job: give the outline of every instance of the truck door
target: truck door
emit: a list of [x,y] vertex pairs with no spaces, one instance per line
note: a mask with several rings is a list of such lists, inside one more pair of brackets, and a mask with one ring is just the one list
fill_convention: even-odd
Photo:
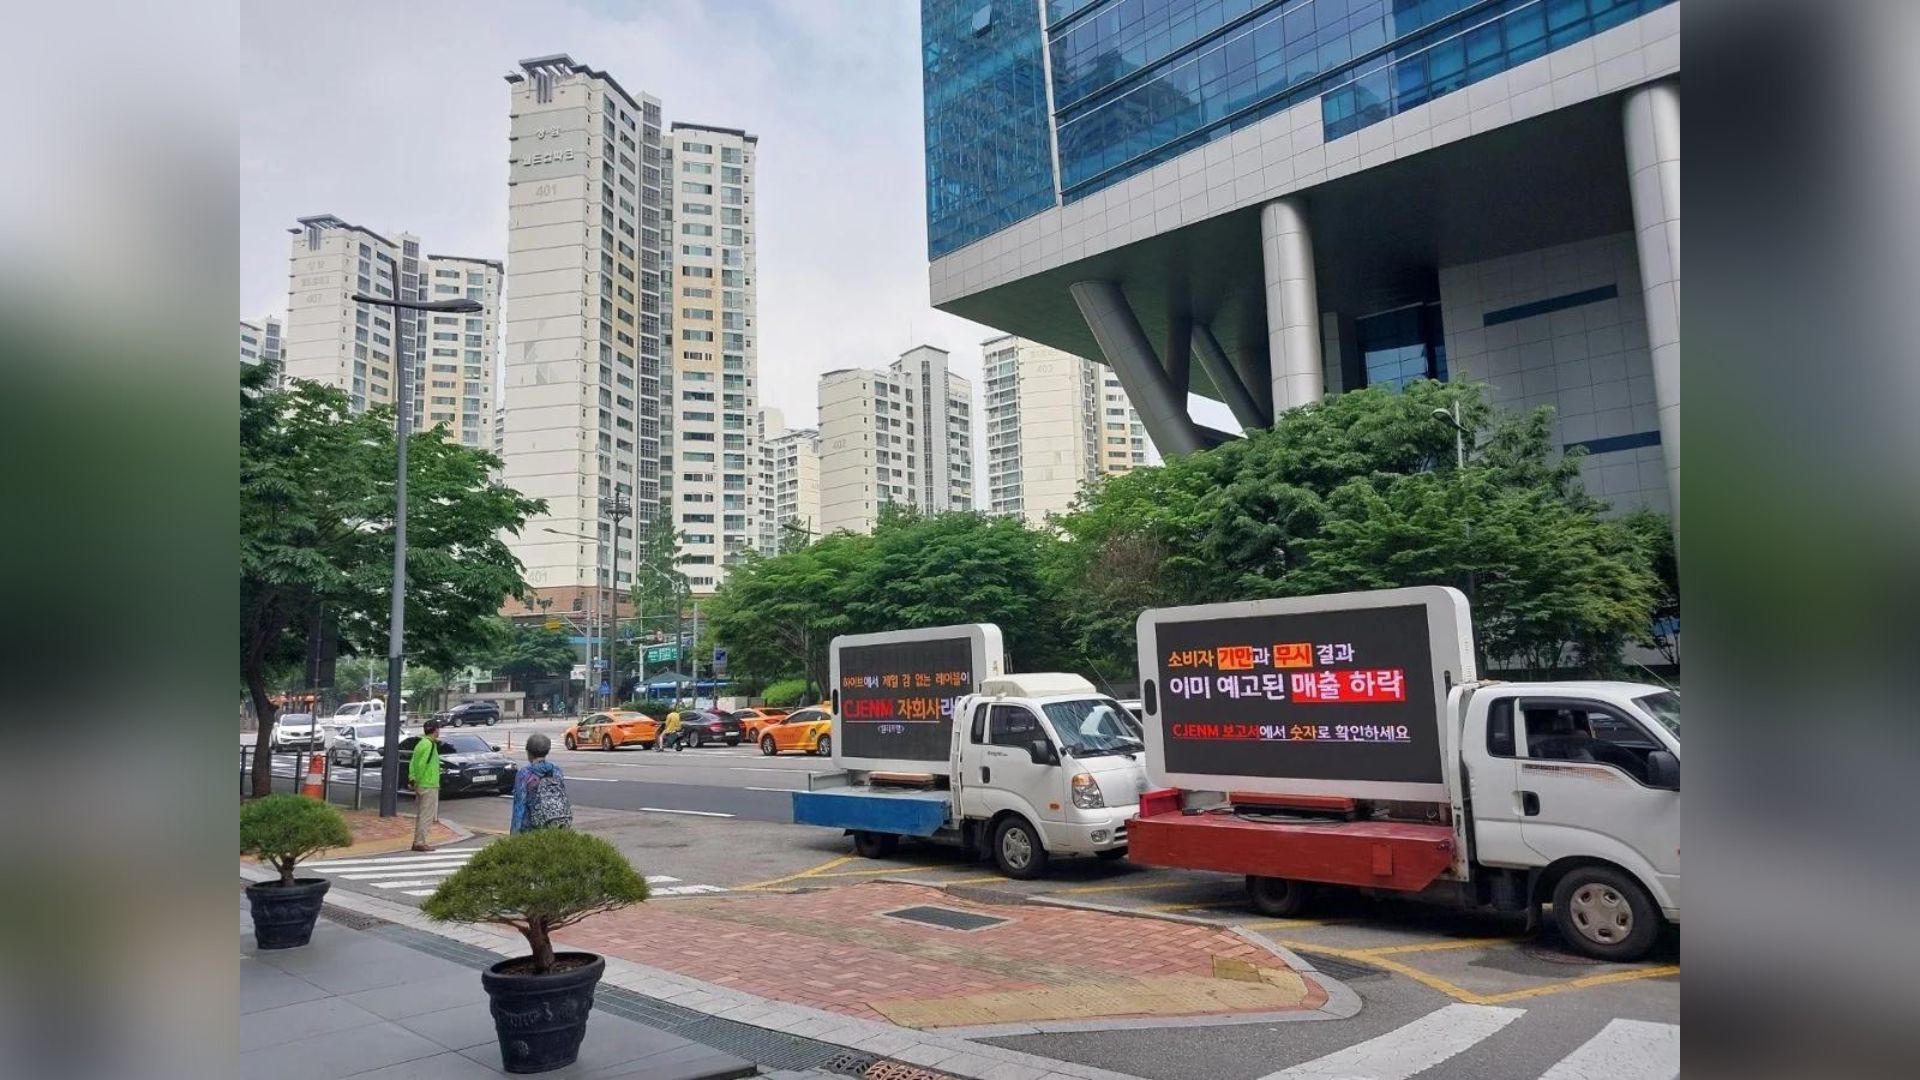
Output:
[[988,720],[987,743],[979,748],[978,762],[965,778],[973,793],[981,794],[994,813],[1006,808],[1022,814],[1037,826],[1043,820],[1064,820],[1057,751],[1035,713],[1023,705],[991,704]]
[[[1523,867],[1536,865],[1538,860],[1521,835],[1523,808],[1518,782],[1516,718],[1513,697],[1506,696],[1471,702],[1469,722],[1463,726],[1461,756],[1471,807],[1475,859],[1490,866]],[[1485,708],[1484,724],[1474,714]]]
[[1521,834],[1527,846],[1546,862],[1569,856],[1598,856],[1623,866],[1642,877],[1664,907],[1677,904],[1680,817],[1678,791],[1652,787],[1648,755],[1664,745],[1625,710],[1600,701],[1553,697],[1524,697],[1519,700],[1518,791],[1522,804]]

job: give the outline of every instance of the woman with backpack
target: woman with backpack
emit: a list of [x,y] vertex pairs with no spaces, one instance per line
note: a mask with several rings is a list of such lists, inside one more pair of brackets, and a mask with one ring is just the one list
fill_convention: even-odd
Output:
[[525,746],[529,763],[518,771],[514,784],[510,832],[515,834],[536,829],[569,827],[571,822],[571,807],[562,772],[558,766],[546,760],[551,744],[547,735],[536,733],[527,737]]

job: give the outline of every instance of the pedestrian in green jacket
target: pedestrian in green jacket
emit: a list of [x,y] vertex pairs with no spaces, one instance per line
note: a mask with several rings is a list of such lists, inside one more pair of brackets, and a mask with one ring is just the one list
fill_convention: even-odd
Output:
[[415,745],[411,755],[408,784],[415,794],[416,818],[412,850],[418,852],[426,852],[434,850],[427,842],[429,826],[437,817],[440,782],[440,757],[437,738],[440,727],[439,720],[430,719],[424,724],[422,737]]

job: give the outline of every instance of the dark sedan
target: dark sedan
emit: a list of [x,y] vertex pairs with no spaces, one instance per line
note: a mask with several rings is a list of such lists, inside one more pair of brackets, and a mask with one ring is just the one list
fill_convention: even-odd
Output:
[[[516,770],[514,762],[478,736],[464,733],[446,733],[439,738],[441,761],[441,792],[446,795],[472,792],[511,794]],[[422,736],[410,736],[399,743],[398,752],[403,778],[410,765],[414,749]]]
[[722,741],[729,746],[738,746],[742,740],[742,726],[740,720],[732,716],[704,710],[682,710],[681,715],[683,736],[688,747],[696,749],[703,745]]
[[463,703],[455,706],[444,715],[445,721],[449,726],[460,726],[497,725],[501,719],[501,713],[497,703],[480,701]]

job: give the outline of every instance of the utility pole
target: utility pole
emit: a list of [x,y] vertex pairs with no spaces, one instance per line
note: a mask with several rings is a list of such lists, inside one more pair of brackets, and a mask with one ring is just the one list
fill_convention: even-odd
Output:
[[[619,546],[618,527],[621,521],[632,509],[626,494],[618,493],[600,500],[601,516],[611,520],[612,533],[611,540],[612,550],[608,589],[609,596],[606,644],[603,658],[608,701],[602,703],[610,705],[616,676],[615,666],[618,656],[618,607],[619,593],[618,582]],[[602,678],[598,673],[589,672],[594,679]]]

